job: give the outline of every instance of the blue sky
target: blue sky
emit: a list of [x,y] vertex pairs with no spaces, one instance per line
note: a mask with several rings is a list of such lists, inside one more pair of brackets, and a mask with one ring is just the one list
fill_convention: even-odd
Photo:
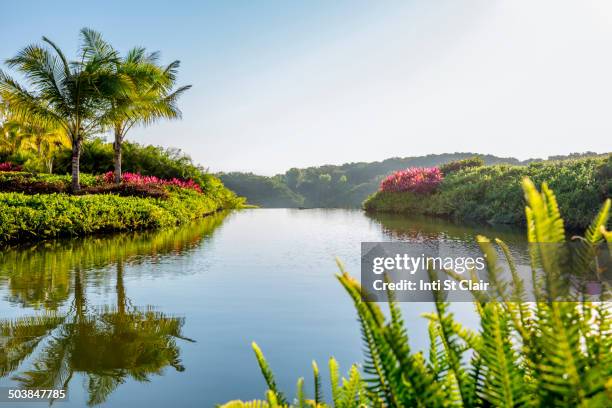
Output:
[[162,52],[163,61],[182,60],[180,82],[194,87],[182,100],[183,120],[135,130],[127,137],[140,142],[183,148],[199,163],[215,171],[245,170],[269,175],[295,167],[457,151],[472,151],[525,158],[589,150],[610,152],[612,125],[612,7],[607,1],[443,1],[205,1],[123,1],[93,2],[11,2],[3,5],[3,23],[0,27],[0,59],[11,57],[22,47],[47,35],[70,54],[76,50],[78,30],[86,26],[100,31],[120,51],[139,44]]

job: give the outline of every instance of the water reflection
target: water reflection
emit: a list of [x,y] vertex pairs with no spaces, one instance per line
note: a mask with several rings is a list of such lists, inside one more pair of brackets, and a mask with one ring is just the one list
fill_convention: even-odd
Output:
[[[51,242],[0,251],[0,387],[12,387],[55,382],[69,385],[70,400],[59,406],[78,407],[96,403],[107,408],[188,406],[209,407],[236,398],[246,400],[260,398],[265,389],[249,344],[254,340],[263,345],[282,389],[294,389],[296,376],[307,375],[311,360],[325,361],[333,354],[344,368],[363,360],[362,345],[352,303],[332,275],[338,271],[334,258],[339,257],[353,275],[359,273],[360,241],[451,240],[453,245],[472,244],[476,233],[523,241],[523,233],[492,231],[433,220],[386,215],[371,219],[358,210],[314,210],[252,209],[212,218],[180,229]],[[411,346],[416,350],[427,350],[427,324],[420,314],[431,311],[431,304],[405,303],[401,306],[410,330]],[[477,327],[477,316],[468,302],[454,305],[457,319],[469,327]],[[23,403],[23,407],[36,407],[39,403]],[[316,332],[316,341],[302,341],[311,337]]]
[[86,272],[83,277],[87,282],[87,286],[101,287],[109,284],[109,275],[103,267],[120,262],[135,264],[145,261],[153,263],[161,262],[168,257],[177,257],[193,250],[200,245],[202,240],[208,238],[228,214],[219,213],[183,227],[158,231],[138,232],[97,237],[93,237],[45,242],[27,247],[13,247],[0,252],[0,288],[5,287],[9,289],[6,298],[9,302],[37,309],[56,310],[66,303],[74,289],[70,275],[76,271]]
[[384,233],[393,239],[417,242],[430,241],[459,241],[467,243],[474,243],[476,235],[482,235],[499,238],[511,246],[526,243],[524,231],[519,227],[502,225],[490,226],[479,224],[456,223],[451,221],[438,218],[422,216],[411,216],[389,213],[381,213],[379,214],[366,214],[369,218],[381,224]]
[[405,241],[415,243],[433,243],[437,245],[445,243],[457,248],[464,253],[480,254],[481,250],[476,241],[476,235],[483,235],[489,238],[499,238],[508,245],[510,253],[516,262],[528,265],[529,261],[528,246],[524,231],[520,227],[505,225],[495,225],[495,226],[480,224],[458,223],[448,220],[433,217],[421,216],[411,216],[387,213],[367,214],[368,217],[381,225],[382,231],[391,240]]
[[[136,306],[129,300],[124,282],[126,263],[156,262],[165,257],[182,254],[200,245],[222,222],[224,214],[219,214],[182,228],[157,232],[126,234],[117,236],[40,244],[24,250],[8,250],[1,253],[0,287],[7,286],[8,301],[24,307],[43,309],[43,313],[31,316],[0,320],[0,376],[4,377],[13,374],[13,378],[22,388],[53,389],[68,389],[74,375],[79,372],[86,378],[87,404],[92,405],[102,404],[114,390],[128,379],[146,383],[152,375],[161,375],[166,367],[171,367],[178,371],[184,371],[177,341],[193,342],[181,332],[185,319],[156,311],[153,306]],[[86,288],[106,282],[110,279],[108,265],[113,265],[116,303],[98,306],[88,304]]]

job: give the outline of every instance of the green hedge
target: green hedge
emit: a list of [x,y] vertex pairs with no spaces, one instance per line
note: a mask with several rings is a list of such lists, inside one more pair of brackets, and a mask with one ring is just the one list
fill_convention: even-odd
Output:
[[413,193],[375,193],[364,202],[364,208],[368,211],[435,215],[458,219],[493,223],[524,224],[524,202],[520,182],[525,177],[530,177],[537,186],[546,181],[554,191],[567,226],[571,228],[585,227],[595,215],[604,199],[609,197],[612,190],[612,156],[605,158],[601,157],[553,162],[545,162],[533,163],[527,166],[498,165],[467,168],[451,174],[445,177],[437,192],[430,195],[417,195]]
[[111,194],[76,196],[60,194],[27,195],[20,193],[0,193],[0,243],[19,241],[27,241],[65,236],[74,236],[115,231],[126,231],[167,227],[190,221],[225,208],[236,207],[239,203],[226,201],[224,196],[215,196],[177,188],[170,190],[169,199],[160,199],[116,196]]

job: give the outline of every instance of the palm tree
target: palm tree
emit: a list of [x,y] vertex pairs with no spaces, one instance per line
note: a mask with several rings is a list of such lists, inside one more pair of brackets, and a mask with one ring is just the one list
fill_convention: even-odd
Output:
[[22,133],[20,131],[18,123],[10,120],[4,120],[0,125],[0,153],[9,156],[14,154],[18,152],[21,148],[24,142],[24,138]]
[[178,98],[186,91],[191,88],[191,85],[181,86],[173,91],[180,62],[176,60],[165,67],[158,65],[159,53],[155,52],[147,54],[145,48],[137,47],[130,50],[125,57],[117,61],[115,68],[117,75],[129,77],[134,85],[134,92],[127,94],[113,94],[109,100],[111,108],[107,116],[108,126],[112,128],[114,135],[114,154],[115,182],[120,184],[122,171],[121,166],[122,144],[129,130],[138,125],[148,125],[160,119],[176,119],[181,117],[181,112],[177,105]]
[[[15,153],[18,151],[31,151],[35,153],[37,157],[38,164],[43,167],[48,173],[52,173],[55,154],[61,147],[70,147],[70,139],[64,130],[59,127],[55,127],[39,125],[34,123],[21,121],[17,119],[11,119],[7,122],[7,127],[15,134],[14,139],[18,141],[18,145],[11,148],[15,150],[10,153]],[[6,137],[5,142],[11,140]]]
[[42,37],[44,45],[35,44],[27,46],[14,57],[7,60],[8,66],[15,69],[23,75],[32,89],[30,90],[5,73],[0,70],[0,95],[9,106],[12,114],[19,119],[43,127],[61,128],[69,136],[72,147],[72,189],[77,192],[80,188],[79,177],[79,163],[82,143],[85,137],[100,131],[109,108],[108,99],[114,95],[126,94],[132,91],[133,85],[129,77],[117,73],[114,68],[119,58],[116,51],[106,43],[98,32],[85,28],[80,31],[81,43],[77,60],[69,61],[59,47],[46,37]]
[[23,131],[27,142],[26,144],[28,148],[36,153],[38,161],[43,167],[46,172],[52,173],[56,152],[61,148],[70,146],[70,140],[66,132],[59,128],[50,128],[38,126],[31,124],[24,124]]

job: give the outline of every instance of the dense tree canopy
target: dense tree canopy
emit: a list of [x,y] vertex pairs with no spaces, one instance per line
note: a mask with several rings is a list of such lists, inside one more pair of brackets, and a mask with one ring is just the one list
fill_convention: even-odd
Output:
[[226,186],[246,198],[252,203],[266,207],[328,207],[359,208],[364,200],[378,189],[381,180],[391,172],[409,167],[430,167],[457,160],[478,156],[487,164],[507,163],[512,164],[525,164],[514,158],[505,158],[488,155],[479,155],[472,153],[451,153],[416,157],[392,158],[378,162],[360,162],[337,165],[328,165],[301,169],[293,168],[282,174],[271,177],[260,176],[249,173],[222,173],[218,175]]

